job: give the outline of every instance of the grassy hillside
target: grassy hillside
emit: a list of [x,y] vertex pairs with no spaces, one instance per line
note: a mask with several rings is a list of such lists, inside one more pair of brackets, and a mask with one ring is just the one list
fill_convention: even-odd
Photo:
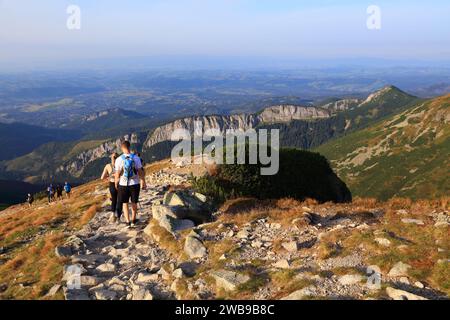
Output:
[[346,182],[355,196],[374,197],[383,200],[394,196],[409,197],[414,199],[425,198],[435,198],[450,194],[450,178],[448,173],[450,168],[449,153],[450,155],[450,95],[418,103],[414,106],[406,110],[384,120],[373,126],[320,146],[317,150],[329,159],[341,178]]

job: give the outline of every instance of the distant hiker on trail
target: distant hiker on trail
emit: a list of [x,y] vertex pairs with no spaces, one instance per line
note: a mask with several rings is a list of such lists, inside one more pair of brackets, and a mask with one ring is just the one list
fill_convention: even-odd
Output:
[[51,183],[47,189],[48,201],[49,205],[53,200],[54,192],[54,188],[52,184]]
[[[146,190],[145,174],[140,158],[130,151],[130,142],[124,141],[121,146],[123,154],[115,161],[115,185],[118,191],[117,218],[120,220],[123,210],[125,211],[125,220],[129,227],[134,227],[136,223],[137,207],[139,200],[140,189]],[[128,204],[131,197],[131,208],[132,214],[130,220],[129,213],[129,208]]]
[[71,195],[71,185],[67,182],[65,182],[64,186],[64,190],[66,194],[67,199],[70,199]]
[[63,189],[61,185],[59,183],[56,187],[56,196],[57,200],[62,200],[63,194]]
[[117,211],[117,201],[118,193],[115,184],[115,163],[117,159],[120,156],[116,153],[111,154],[111,162],[105,166],[101,177],[101,181],[107,179],[109,182],[109,188],[111,204],[112,218],[112,222],[117,222],[116,209]]
[[27,197],[27,203],[29,204],[29,208],[30,206],[31,208],[34,201],[34,198],[32,194],[31,196],[30,192]]

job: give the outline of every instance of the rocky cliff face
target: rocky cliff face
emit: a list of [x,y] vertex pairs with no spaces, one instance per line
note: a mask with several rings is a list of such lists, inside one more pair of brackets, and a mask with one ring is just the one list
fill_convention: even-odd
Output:
[[80,177],[83,173],[84,168],[90,163],[94,161],[99,159],[108,157],[114,152],[120,152],[120,146],[123,141],[127,140],[134,144],[142,144],[143,138],[142,134],[132,133],[117,139],[108,141],[103,143],[99,146],[93,149],[88,150],[81,153],[77,155],[75,159],[72,160],[66,164],[60,166],[57,171],[59,173],[65,172],[69,173],[73,176]]
[[196,121],[201,122],[204,131],[212,129],[217,130],[223,133],[227,130],[241,130],[245,131],[249,129],[254,128],[260,124],[289,122],[293,120],[305,120],[331,117],[331,113],[325,109],[312,106],[279,105],[270,107],[265,109],[259,114],[244,114],[225,116],[203,116],[191,117],[177,120],[157,128],[150,133],[144,144],[144,148],[148,148],[158,143],[171,140],[171,136],[174,131],[178,129],[185,129],[192,133],[194,132],[194,125]]

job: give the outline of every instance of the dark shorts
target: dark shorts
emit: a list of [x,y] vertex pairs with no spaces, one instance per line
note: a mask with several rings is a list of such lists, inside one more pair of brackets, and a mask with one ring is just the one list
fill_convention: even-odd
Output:
[[131,203],[136,204],[139,202],[140,186],[138,183],[137,185],[127,186],[120,186],[119,184],[118,193],[118,202],[123,204],[124,203],[128,203],[131,198]]

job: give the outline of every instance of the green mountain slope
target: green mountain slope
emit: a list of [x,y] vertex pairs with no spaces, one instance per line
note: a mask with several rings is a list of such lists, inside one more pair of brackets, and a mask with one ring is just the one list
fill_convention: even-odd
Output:
[[450,195],[450,95],[421,102],[410,108],[386,119],[370,127],[329,142],[315,149],[329,159],[341,178],[346,182],[355,196],[374,197],[384,200],[394,196],[409,197],[414,199],[427,198],[436,198]]
[[9,160],[26,154],[38,147],[46,143],[53,141],[70,141],[78,139],[82,136],[79,131],[75,127],[74,130],[52,129],[24,124],[18,123],[6,124],[0,123],[0,145],[2,145],[2,152],[0,155],[0,160]]
[[73,159],[79,154],[98,146],[105,141],[99,140],[93,140],[91,141],[67,142],[68,143],[54,142],[50,142],[39,147],[29,154],[22,156],[10,161],[5,161],[0,163],[0,178],[11,180],[24,180],[31,183],[38,183],[49,182],[55,179],[61,182],[68,178],[73,182],[75,178],[67,172],[58,172],[58,168],[69,161]]

